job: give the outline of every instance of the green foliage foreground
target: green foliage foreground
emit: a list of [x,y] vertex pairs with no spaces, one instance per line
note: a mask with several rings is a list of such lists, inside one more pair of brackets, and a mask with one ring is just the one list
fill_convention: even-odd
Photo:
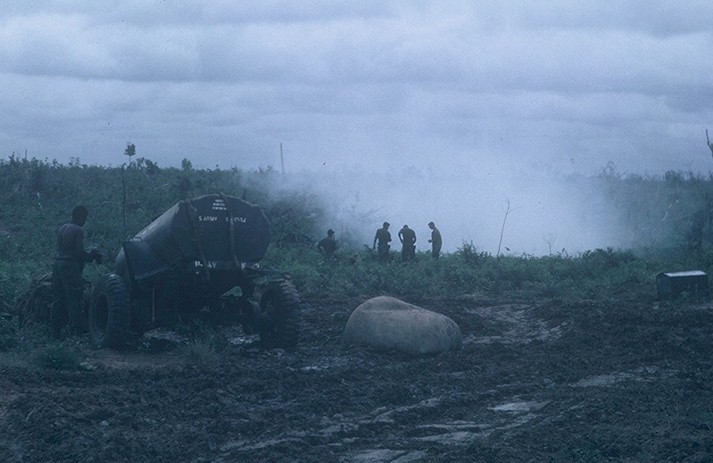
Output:
[[597,249],[574,256],[562,254],[541,257],[525,256],[495,256],[479,251],[470,243],[465,243],[455,252],[434,260],[429,253],[419,253],[413,262],[401,262],[399,254],[393,252],[391,262],[379,262],[375,253],[369,250],[351,254],[343,251],[333,260],[327,261],[313,249],[297,248],[273,250],[268,257],[268,262],[282,265],[291,272],[303,297],[310,299],[362,299],[379,295],[391,295],[412,301],[440,299],[457,299],[486,303],[496,300],[531,301],[546,299],[575,300],[629,300],[652,301],[656,298],[655,275],[660,272],[680,270],[690,266],[707,270],[707,265],[700,256],[691,256],[679,262],[666,264],[666,254],[637,255],[633,252],[608,249]]

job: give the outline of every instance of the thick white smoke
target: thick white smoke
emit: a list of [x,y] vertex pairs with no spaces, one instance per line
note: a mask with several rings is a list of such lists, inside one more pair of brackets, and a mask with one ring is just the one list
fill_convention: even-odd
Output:
[[302,172],[285,176],[275,187],[283,193],[296,192],[313,194],[321,199],[326,209],[323,227],[335,229],[338,239],[360,247],[364,245],[371,247],[375,231],[385,221],[390,222],[393,239],[392,249],[401,249],[395,234],[405,223],[417,232],[417,250],[430,250],[428,222],[433,220],[442,233],[445,252],[454,252],[465,242],[473,244],[478,250],[494,253],[518,255],[526,254],[538,256],[565,251],[571,255],[590,249],[628,246],[627,236],[616,222],[614,211],[584,177],[570,177],[531,172],[493,165],[477,169],[464,167],[442,171],[412,167],[376,172],[361,168],[331,172]]

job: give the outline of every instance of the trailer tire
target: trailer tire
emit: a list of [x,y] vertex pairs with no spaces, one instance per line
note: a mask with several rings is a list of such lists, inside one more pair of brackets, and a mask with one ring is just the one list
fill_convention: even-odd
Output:
[[300,315],[299,311],[300,299],[297,291],[290,281],[271,283],[263,294],[260,303],[261,312],[258,318],[257,328],[262,344],[269,348],[281,348],[290,349],[296,347],[299,340],[300,324]]
[[126,345],[129,328],[130,306],[128,291],[126,285],[121,277],[115,274],[108,274],[99,279],[93,290],[88,317],[88,324],[91,344],[96,348],[121,348]]

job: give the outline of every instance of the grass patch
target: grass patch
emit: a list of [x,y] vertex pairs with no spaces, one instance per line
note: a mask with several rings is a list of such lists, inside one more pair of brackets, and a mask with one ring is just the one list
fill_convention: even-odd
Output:
[[181,345],[178,349],[180,357],[186,365],[193,366],[201,366],[208,367],[213,366],[219,363],[220,353],[215,350],[214,346],[207,342],[199,340],[190,340],[187,344]]
[[32,365],[42,369],[61,370],[78,370],[84,359],[84,355],[78,347],[64,342],[58,343],[51,343],[43,348],[39,348],[34,351],[30,357]]
[[304,299],[324,299],[365,298],[380,295],[390,295],[415,301],[427,299],[453,299],[478,294],[485,298],[505,298],[515,300],[530,300],[540,298],[558,298],[564,300],[598,299],[624,296],[628,299],[650,300],[656,296],[655,275],[663,269],[697,267],[707,270],[702,262],[680,260],[673,266],[665,266],[662,259],[655,254],[639,254],[611,249],[598,249],[573,256],[561,254],[540,257],[528,256],[495,256],[479,251],[470,243],[464,243],[460,249],[434,261],[428,253],[418,253],[413,262],[401,262],[399,254],[393,253],[390,262],[380,262],[370,249],[356,254],[341,253],[334,261],[326,262],[314,249],[295,247],[274,250],[268,257],[268,266],[289,269],[297,287]]
[[195,327],[189,334],[189,342],[179,345],[177,350],[184,361],[186,365],[197,366],[211,367],[219,364],[223,353],[227,350],[230,344],[226,336],[215,327],[207,326]]
[[0,366],[28,370],[76,370],[84,360],[85,356],[86,343],[78,338],[72,338],[60,341],[53,339],[49,336],[49,329],[45,326],[30,326],[23,328],[18,328],[18,323],[16,317],[7,317],[0,320]]

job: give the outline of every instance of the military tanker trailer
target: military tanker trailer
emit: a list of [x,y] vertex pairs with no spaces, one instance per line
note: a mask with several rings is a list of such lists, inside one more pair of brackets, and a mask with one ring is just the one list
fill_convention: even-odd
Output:
[[293,348],[299,339],[299,296],[288,274],[279,271],[260,268],[259,263],[264,256],[270,243],[270,224],[260,208],[239,198],[222,194],[211,194],[179,202],[122,245],[115,260],[114,271],[101,277],[94,286],[88,316],[90,339],[94,346],[121,348],[139,335],[155,327],[170,326],[187,319],[198,317],[240,323],[247,334],[259,333],[261,342],[271,347]]

